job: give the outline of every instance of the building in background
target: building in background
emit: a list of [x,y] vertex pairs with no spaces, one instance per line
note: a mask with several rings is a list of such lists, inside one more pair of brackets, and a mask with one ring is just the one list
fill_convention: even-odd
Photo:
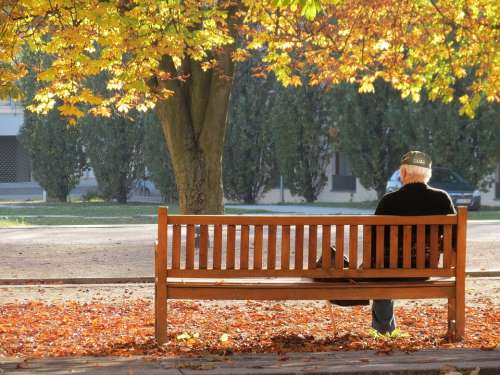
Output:
[[[318,202],[355,202],[374,201],[378,199],[375,190],[367,189],[362,185],[357,177],[353,175],[347,157],[343,153],[335,152],[329,165],[326,170],[328,181],[324,188],[318,197]],[[284,202],[297,203],[305,201],[303,197],[291,195],[290,191],[285,188],[282,194],[279,188],[274,188],[264,194],[258,201],[259,204],[268,204]],[[492,178],[495,182],[487,192],[481,192],[481,205],[486,206],[495,206],[500,207],[500,163],[496,169]]]
[[[29,158],[18,141],[17,136],[23,123],[24,115],[23,107],[18,103],[11,101],[0,101],[0,200],[41,200],[44,192],[37,182],[32,179],[31,163]],[[348,160],[342,153],[335,152],[327,169],[328,182],[318,198],[318,202],[355,202],[372,201],[377,199],[376,191],[364,188],[356,177],[352,173]],[[500,206],[500,163],[492,177],[495,182],[489,191],[481,194],[481,204],[487,206]],[[70,193],[70,197],[78,199],[87,192],[97,190],[97,183],[91,169],[84,173],[78,186]],[[271,189],[257,203],[278,203],[282,201],[281,189]],[[156,189],[152,188],[149,194],[143,196],[140,191],[134,191],[131,200],[145,200],[150,201],[159,199],[159,194]],[[303,198],[299,196],[292,196],[288,189],[284,189],[283,197],[285,202],[302,202]]]
[[[24,120],[24,108],[17,102],[10,100],[0,101],[0,200],[40,200],[44,198],[43,190],[37,182],[33,179],[30,158],[20,143],[17,138]],[[91,171],[88,171],[82,176],[80,184],[71,192],[70,197],[78,198],[83,194],[90,190],[97,190],[97,185],[95,179]]]
[[[360,202],[377,200],[377,195],[375,191],[370,189],[366,189],[352,173],[347,157],[343,154],[339,152],[335,152],[326,170],[328,181],[318,197],[318,202]],[[274,188],[265,193],[258,201],[259,204],[265,204],[278,203],[282,202],[281,192],[278,188]],[[304,201],[304,198],[300,196],[293,196],[288,189],[285,188],[283,194],[284,202],[298,203]]]
[[17,136],[23,123],[23,109],[19,104],[12,101],[0,101],[0,183],[8,183],[31,182],[31,164],[29,158],[18,141]]

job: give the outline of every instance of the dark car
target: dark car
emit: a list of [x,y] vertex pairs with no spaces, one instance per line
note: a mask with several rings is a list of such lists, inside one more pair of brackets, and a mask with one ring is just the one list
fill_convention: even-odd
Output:
[[[432,176],[429,182],[429,186],[444,190],[449,194],[452,199],[455,206],[466,206],[471,210],[480,210],[480,192],[471,184],[459,175],[447,168],[441,167],[434,167],[432,170]],[[402,186],[400,179],[399,169],[392,174],[386,186],[386,192],[391,192],[397,190]]]

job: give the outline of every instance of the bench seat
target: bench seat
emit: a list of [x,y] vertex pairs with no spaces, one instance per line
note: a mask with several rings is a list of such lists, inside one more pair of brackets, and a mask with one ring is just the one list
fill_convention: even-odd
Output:
[[455,281],[422,281],[406,282],[402,281],[394,282],[381,281],[361,282],[317,282],[305,279],[301,280],[293,279],[287,283],[280,279],[264,279],[257,281],[244,280],[240,281],[214,279],[209,281],[205,279],[197,280],[190,279],[185,281],[167,281],[167,299],[174,299],[254,300],[324,300],[339,299],[346,300],[369,299],[411,299],[450,298],[454,297]]

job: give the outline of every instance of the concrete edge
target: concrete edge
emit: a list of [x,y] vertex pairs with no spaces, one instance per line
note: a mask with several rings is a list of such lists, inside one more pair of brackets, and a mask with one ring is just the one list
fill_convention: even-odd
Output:
[[[152,358],[148,361],[147,356],[115,357],[69,357],[36,359],[12,358],[0,358],[0,369],[4,368],[8,372],[18,372],[24,374],[73,372],[74,369],[93,375],[130,373],[139,374],[158,374],[251,375],[306,374],[325,375],[330,374],[373,375],[391,374],[418,375],[428,374],[437,375],[442,373],[445,368],[450,371],[456,367],[460,372],[480,368],[480,374],[497,374],[500,369],[499,350],[485,351],[477,349],[425,349],[409,353],[398,351],[383,353],[371,350],[363,351],[307,352],[272,353],[239,353],[229,356],[220,356],[211,354],[188,356],[183,355]],[[24,367],[17,367],[22,362]]]

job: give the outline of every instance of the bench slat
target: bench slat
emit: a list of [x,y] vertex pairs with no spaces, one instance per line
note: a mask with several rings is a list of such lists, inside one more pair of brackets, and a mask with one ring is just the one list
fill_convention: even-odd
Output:
[[358,226],[356,225],[350,225],[349,232],[349,268],[352,269],[357,269],[357,262],[358,264],[357,257],[358,235]]
[[410,269],[412,266],[411,261],[412,231],[412,226],[410,225],[405,225],[404,227],[403,240],[403,268],[406,269]]
[[450,225],[444,225],[444,239],[443,237],[444,245],[443,266],[443,268],[450,268],[452,263],[451,262],[452,239],[452,226]]
[[385,227],[377,224],[376,229],[376,261],[375,259],[376,268],[380,269],[384,268],[384,253]]
[[201,225],[200,232],[200,269],[207,269],[208,253],[208,225]]
[[364,225],[363,228],[363,268],[366,269],[370,269],[371,267],[371,260],[372,236],[372,232],[371,228],[373,228],[369,225]]
[[330,225],[323,225],[322,228],[322,266],[323,270],[329,270],[331,266],[331,253],[330,249],[331,237],[331,229]]
[[438,267],[439,259],[439,226],[437,225],[431,225],[430,228],[430,267],[432,268],[436,268]]
[[175,269],[180,269],[180,261],[181,255],[180,257],[181,249],[181,226],[177,224],[173,225],[172,252],[172,268]]
[[240,249],[240,269],[245,269],[245,270],[249,269],[249,226],[247,225],[243,225],[241,226]]
[[195,229],[193,224],[188,224],[187,227],[186,249],[186,269],[194,269],[194,262],[195,252],[194,248],[195,242]]
[[236,226],[234,225],[228,225],[227,228],[227,252],[226,269],[235,269],[235,246],[236,230]]
[[317,226],[315,225],[311,225],[309,226],[308,245],[308,270],[312,270],[316,269],[317,255]]
[[281,269],[286,270],[290,269],[290,226],[288,225],[283,225],[281,229],[282,229],[281,250]]
[[351,285],[347,283],[284,283],[254,284],[228,283],[224,284],[202,283],[172,283],[168,282],[169,299],[180,299],[184,298],[195,299],[218,299],[245,300],[249,299],[262,300],[316,300],[321,299],[326,300],[335,298],[340,299],[405,299],[416,298],[420,299],[439,298],[448,298],[454,295],[454,284],[449,282],[437,283],[430,282],[422,283],[401,283],[397,282],[387,283],[380,282]]
[[267,269],[269,270],[273,270],[275,269],[276,261],[276,226],[274,225],[269,225],[268,228],[268,248]]
[[407,216],[377,215],[320,215],[310,216],[298,215],[288,216],[278,215],[256,216],[228,215],[169,215],[169,224],[207,224],[211,225],[215,224],[234,225],[399,225],[422,224],[457,224],[457,219],[456,215]]
[[294,269],[298,270],[302,270],[304,265],[303,247],[304,243],[304,226],[302,225],[297,225],[295,229],[295,254]]
[[173,278],[247,278],[288,277],[325,278],[385,278],[432,277],[450,277],[454,276],[454,269],[362,269],[352,270],[348,269],[342,270],[331,270],[326,271],[321,268],[314,270],[239,270],[169,270],[168,275]]
[[421,269],[425,268],[425,225],[417,225],[417,231],[416,252],[416,268]]
[[394,269],[398,268],[398,234],[399,230],[398,226],[392,225],[390,228],[390,263],[389,268]]
[[213,268],[216,270],[220,270],[222,266],[222,226],[221,224],[218,224],[214,225],[214,238],[213,259]]
[[336,228],[336,249],[335,268],[338,269],[343,269],[344,267],[344,226],[342,225],[337,225]]
[[256,225],[254,229],[254,269],[258,270],[262,269],[262,250],[263,230],[263,226],[261,225]]

